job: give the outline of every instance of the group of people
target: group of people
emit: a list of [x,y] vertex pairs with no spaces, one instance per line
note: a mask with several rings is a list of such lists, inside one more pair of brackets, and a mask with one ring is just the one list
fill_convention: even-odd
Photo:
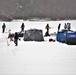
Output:
[[70,30],[71,28],[71,24],[69,23],[65,23],[64,28],[66,30]]
[[[11,30],[9,29],[8,39],[9,37],[10,39],[10,41],[14,41],[15,45],[16,46],[18,46],[18,40],[20,40],[19,36],[18,38],[18,33],[16,31],[15,34],[11,34]],[[5,23],[3,23],[2,28],[2,33],[5,33],[6,26]],[[20,29],[21,27],[21,32],[25,32],[24,31],[25,26],[23,22],[21,26]],[[14,40],[13,39],[14,37]]]
[[[2,33],[5,33],[6,26],[5,23],[3,23],[2,28]],[[25,27],[24,23],[22,23],[21,28],[21,32],[23,32]]]
[[[14,41],[15,45],[16,47],[18,44],[18,39],[20,40],[19,36],[18,38],[18,34],[16,31],[15,34],[11,34],[11,30],[9,28],[9,33],[8,38],[10,38],[10,41]],[[51,28],[48,23],[45,28],[47,30],[45,34],[45,36],[50,36],[49,33],[49,29],[51,29]],[[6,32],[5,31],[6,26],[5,23],[3,23],[2,28],[2,33]],[[21,32],[25,32],[24,31],[25,26],[23,22],[21,26],[20,29],[21,27]],[[14,40],[13,39],[14,36]]]
[[[64,30],[66,30],[70,31],[71,27],[71,24],[69,23],[65,23],[64,26]],[[59,32],[61,25],[61,23],[59,23],[58,28],[58,32]]]
[[[9,28],[9,33],[8,38],[10,38],[10,41],[14,41],[15,45],[16,47],[18,44],[18,40],[20,40],[19,36],[18,38],[18,33],[16,31],[15,34],[11,34],[11,30]],[[49,32],[49,28],[50,30],[51,28],[48,23],[45,27],[46,31],[45,36],[50,36]],[[3,23],[2,28],[2,33],[6,32],[5,31],[6,26],[5,23]],[[21,26],[20,29],[21,27],[21,32],[25,32],[24,31],[25,26],[23,22]],[[14,36],[14,40],[13,39]]]
[[[9,30],[9,34],[8,38],[10,38],[10,41],[13,41],[12,37],[13,38],[14,36],[14,42],[17,47],[18,44],[18,38],[20,40],[18,36],[18,33],[16,31],[14,35],[12,33],[11,35],[11,30]],[[50,30],[51,28],[48,23],[45,27],[46,31],[45,36],[50,36],[49,32],[49,28]],[[71,28],[70,23],[65,23],[64,28],[66,30],[70,30]],[[2,28],[2,33],[6,32],[5,31],[6,26],[5,23],[3,23]],[[21,32],[25,32],[24,31],[25,26],[23,22],[21,26],[20,29],[21,27]],[[59,32],[61,25],[61,23],[59,23],[58,28],[58,32]]]

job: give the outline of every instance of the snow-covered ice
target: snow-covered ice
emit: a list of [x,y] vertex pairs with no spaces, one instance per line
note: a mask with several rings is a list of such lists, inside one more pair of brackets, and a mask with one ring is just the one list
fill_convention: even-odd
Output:
[[76,74],[76,45],[69,45],[60,43],[56,41],[57,42],[48,42],[49,38],[55,38],[53,39],[57,38],[55,36],[45,37],[45,41],[41,42],[34,42],[36,41],[30,42],[32,41],[28,42],[24,42],[22,37],[20,42],[19,40],[19,43],[17,47],[16,48],[14,42],[9,42],[9,44],[11,45],[7,46],[7,41],[6,39],[8,35],[8,33],[5,33],[3,35],[1,27],[3,23],[5,23],[7,27],[7,28],[6,32],[7,32],[10,28],[12,33],[13,33],[17,31],[18,32],[20,31],[20,27],[22,23],[23,22],[24,22],[25,26],[25,30],[27,30],[31,28],[35,28],[44,30],[43,31],[43,34],[45,34],[45,27],[48,22],[50,26],[54,28],[50,29],[50,33],[57,32],[57,28],[59,23],[61,23],[62,24],[61,29],[63,28],[64,24],[65,23],[69,23],[67,22],[71,23],[71,29],[75,31],[76,31],[76,20],[69,20],[67,21],[50,21],[40,22],[36,21],[38,22],[31,21],[20,21],[4,22],[0,22],[0,75],[5,74],[10,75],[15,74],[13,75],[20,74],[48,74],[52,74],[50,75],[55,74],[55,75],[59,74],[57,75],[61,74],[60,75],[64,74],[68,75],[72,74],[70,75]]

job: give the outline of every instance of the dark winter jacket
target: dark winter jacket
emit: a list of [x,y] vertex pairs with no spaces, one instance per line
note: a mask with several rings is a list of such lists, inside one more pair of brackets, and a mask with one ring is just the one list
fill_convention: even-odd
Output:
[[24,23],[22,23],[21,28],[22,28],[26,27],[24,25]]
[[2,28],[6,28],[6,25],[4,24],[3,23]]
[[58,32],[60,29],[61,23],[60,25],[59,23],[58,28]]
[[15,39],[17,40],[18,38],[18,33],[15,33],[14,38]]

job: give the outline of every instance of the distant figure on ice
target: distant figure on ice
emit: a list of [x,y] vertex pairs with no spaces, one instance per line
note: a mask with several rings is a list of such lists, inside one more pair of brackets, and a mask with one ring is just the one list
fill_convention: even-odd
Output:
[[58,32],[59,32],[61,24],[62,23],[59,23],[58,28]]
[[21,32],[24,32],[25,25],[23,24],[25,23],[22,23],[21,28]]
[[66,30],[70,30],[71,28],[71,27],[70,23],[65,23],[64,28]]
[[67,30],[67,24],[65,22],[64,29]]
[[2,28],[2,33],[6,32],[5,31],[6,26],[5,23],[3,23]]
[[69,31],[71,28],[71,24],[69,23],[67,23],[68,27],[67,25]]
[[18,46],[18,38],[20,40],[18,36],[18,34],[19,33],[15,32],[14,39],[15,46]]
[[50,36],[49,32],[49,28],[50,30],[51,28],[48,23],[45,28],[47,30],[45,34],[45,36]]

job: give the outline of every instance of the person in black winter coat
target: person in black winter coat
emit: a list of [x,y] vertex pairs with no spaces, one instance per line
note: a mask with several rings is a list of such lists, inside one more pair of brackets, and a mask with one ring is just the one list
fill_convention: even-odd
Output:
[[24,31],[25,26],[24,23],[22,23],[21,28],[21,32]]
[[2,33],[6,32],[5,31],[6,26],[5,23],[3,23],[2,28]]
[[58,32],[60,30],[61,22],[58,26]]
[[68,30],[72,29],[71,28],[71,24],[69,23],[67,23],[68,27]]
[[15,46],[18,46],[18,38],[20,40],[18,36],[18,34],[19,33],[15,32],[14,39]]
[[65,22],[64,29],[67,30],[67,24]]

